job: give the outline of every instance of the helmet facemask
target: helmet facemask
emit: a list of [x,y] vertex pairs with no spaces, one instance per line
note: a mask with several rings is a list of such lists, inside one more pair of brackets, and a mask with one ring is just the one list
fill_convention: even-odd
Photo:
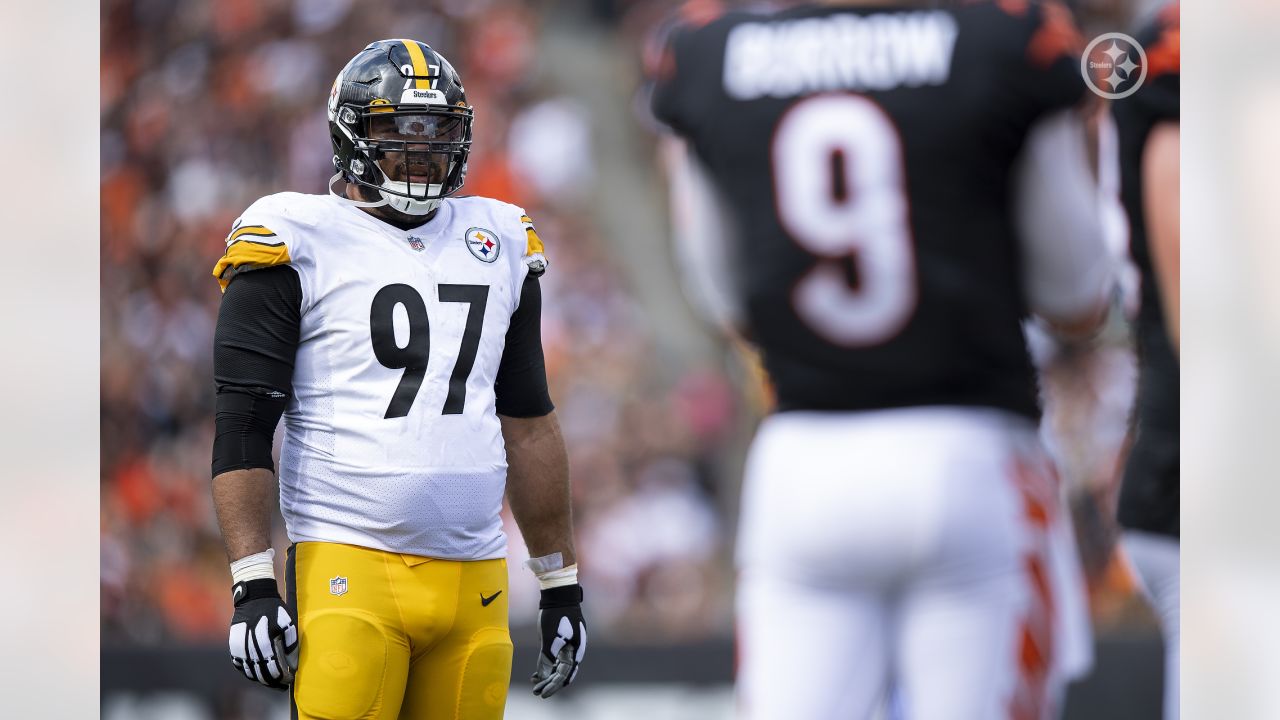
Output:
[[338,111],[338,124],[347,136],[336,160],[347,181],[375,190],[388,206],[404,214],[418,216],[432,213],[444,198],[457,192],[463,183],[471,141],[472,109],[467,106],[405,104],[394,106],[384,101],[376,101],[357,110],[348,104]]

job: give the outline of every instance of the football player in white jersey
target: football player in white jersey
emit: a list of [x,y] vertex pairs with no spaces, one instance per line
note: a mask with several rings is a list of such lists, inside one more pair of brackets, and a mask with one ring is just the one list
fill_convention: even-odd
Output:
[[[216,433],[213,450],[213,496],[233,575],[232,662],[250,679],[292,692],[294,718],[409,718],[477,720],[503,717],[512,659],[508,628],[506,544],[499,516],[504,492],[534,558],[528,564],[540,579],[542,648],[533,678],[534,693],[547,698],[574,679],[586,645],[572,534],[566,450],[548,393],[540,334],[540,277],[547,265],[541,241],[524,210],[492,199],[456,196],[465,178],[473,115],[458,74],[444,57],[415,40],[384,40],[367,45],[337,76],[327,104],[335,168],[328,195],[282,193],[258,199],[236,222],[213,272],[224,291],[215,337]],[[285,426],[279,472],[279,501],[289,540],[284,600],[277,589],[269,530],[273,482],[272,437],[282,414]]]

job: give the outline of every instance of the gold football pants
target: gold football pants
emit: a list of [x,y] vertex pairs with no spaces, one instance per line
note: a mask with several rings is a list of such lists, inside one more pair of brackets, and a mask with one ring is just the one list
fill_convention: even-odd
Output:
[[303,542],[289,548],[286,576],[288,604],[294,610],[300,633],[300,664],[292,688],[292,717],[299,720],[499,720],[503,715],[511,671],[512,647],[508,628],[507,569],[504,559],[464,562],[433,559],[335,543]]

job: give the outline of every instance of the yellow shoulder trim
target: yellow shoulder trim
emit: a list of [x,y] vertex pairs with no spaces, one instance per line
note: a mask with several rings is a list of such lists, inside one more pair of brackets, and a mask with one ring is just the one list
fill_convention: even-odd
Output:
[[[212,273],[224,292],[232,279],[238,272],[287,264],[291,261],[288,248],[283,241],[271,242],[246,239],[255,233],[244,233],[250,228],[241,228],[232,235],[240,238],[229,245],[225,254],[217,263]],[[274,237],[274,233],[264,236],[257,237]]]
[[524,225],[527,235],[528,241],[525,256],[527,257],[536,254],[545,252],[543,244],[534,227],[533,222],[528,215],[521,215],[520,222]]
[[536,253],[545,253],[543,244],[535,230],[531,227],[526,228],[528,241],[527,244],[526,256],[532,255]]
[[226,239],[228,245],[235,242],[239,239],[246,236],[267,238],[277,236],[274,232],[264,226],[257,225],[251,226],[244,226],[233,229]]

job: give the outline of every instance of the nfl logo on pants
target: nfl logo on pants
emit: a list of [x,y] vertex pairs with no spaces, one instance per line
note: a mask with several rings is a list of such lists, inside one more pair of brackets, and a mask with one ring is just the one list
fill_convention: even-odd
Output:
[[344,595],[348,591],[347,577],[338,576],[330,580],[330,593],[336,596]]

